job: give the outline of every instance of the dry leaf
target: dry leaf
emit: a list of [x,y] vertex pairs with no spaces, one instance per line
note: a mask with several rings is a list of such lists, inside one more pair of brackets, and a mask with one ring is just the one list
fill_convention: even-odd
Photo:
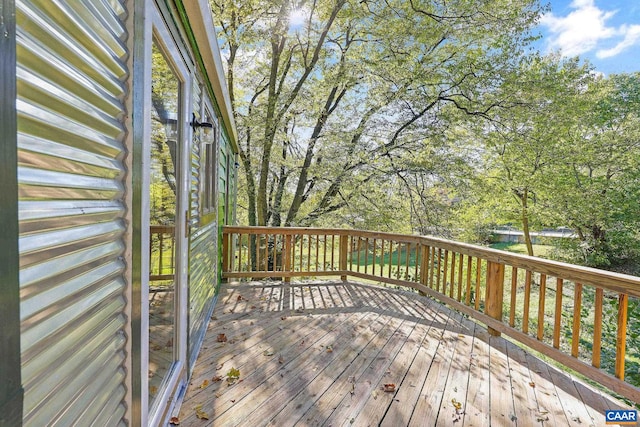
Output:
[[386,392],[394,392],[396,387],[394,383],[383,384],[383,390]]
[[218,382],[222,381],[222,377],[218,375],[217,375],[212,378],[212,381],[217,382]]
[[225,334],[223,333],[219,333],[217,337],[217,342],[226,342],[227,340],[227,338]]
[[237,300],[238,301],[240,301],[245,300],[242,295],[238,295]]
[[197,418],[207,420],[209,419],[209,415],[205,412],[204,412],[200,408],[196,409],[196,414]]
[[460,401],[459,403],[454,397],[451,401],[456,411],[457,412],[461,410],[462,409],[462,405]]
[[533,388],[535,388],[535,383],[533,382],[529,382],[529,386]]
[[157,392],[157,387],[155,386],[150,386],[149,388],[149,392],[151,395],[155,395]]
[[219,365],[217,365],[216,370],[218,370],[222,369],[222,368],[224,365],[224,363],[223,363]]
[[327,353],[329,353],[333,352],[333,349],[331,345],[328,345],[326,348]]
[[169,424],[174,425],[179,425],[180,423],[180,421],[178,417],[172,417],[169,422]]
[[205,379],[200,386],[200,389],[203,389],[209,386],[209,381]]
[[272,350],[268,349],[263,352],[263,355],[268,356],[272,356],[274,354]]

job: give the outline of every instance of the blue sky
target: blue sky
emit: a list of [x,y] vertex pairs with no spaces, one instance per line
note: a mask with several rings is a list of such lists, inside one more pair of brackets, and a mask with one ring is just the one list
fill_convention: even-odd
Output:
[[607,74],[640,71],[640,0],[549,0],[552,10],[542,18],[538,29],[543,36],[540,49],[545,53],[554,50],[560,50],[567,56],[578,55],[582,58],[587,59],[594,65],[596,70]]

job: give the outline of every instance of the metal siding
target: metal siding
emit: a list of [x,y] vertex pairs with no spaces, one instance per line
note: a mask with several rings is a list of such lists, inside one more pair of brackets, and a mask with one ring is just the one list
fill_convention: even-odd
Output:
[[[190,238],[189,269],[189,338],[188,353],[190,370],[196,361],[198,351],[204,336],[214,301],[216,278],[217,231],[215,222],[200,227],[201,205],[200,207],[202,165],[200,132],[194,132],[194,138],[191,157],[191,198],[190,222],[192,234]],[[202,94],[200,84],[194,84],[193,111],[201,112]],[[202,122],[205,118],[199,118]]]
[[[190,202],[189,226],[196,227],[200,224],[200,188],[201,182],[200,178],[201,160],[201,154],[200,150],[201,140],[199,131],[194,130],[193,135],[193,140],[191,158]],[[192,94],[193,99],[192,104],[193,111],[198,121],[204,121],[200,114],[201,109],[202,95],[200,84],[194,79]]]
[[25,390],[23,425],[124,425],[126,377],[125,361],[126,290],[124,254],[125,246],[125,177],[123,140],[126,134],[124,124],[127,69],[126,10],[120,0],[87,0],[68,3],[46,0],[16,1],[17,33],[17,83],[20,245],[21,347],[23,383]]

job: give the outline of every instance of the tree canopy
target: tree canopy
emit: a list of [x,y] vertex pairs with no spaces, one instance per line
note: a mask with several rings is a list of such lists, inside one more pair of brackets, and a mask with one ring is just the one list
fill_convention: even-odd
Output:
[[634,257],[638,251],[638,145],[640,88],[637,74],[604,77],[592,72],[588,63],[554,54],[542,56],[529,46],[536,36],[531,32],[544,8],[535,0],[438,1],[414,0],[343,0],[317,1],[211,0],[221,39],[235,118],[238,126],[242,178],[239,203],[250,225],[293,226],[325,225],[426,233],[471,238],[480,229],[507,223],[529,230],[549,226],[569,226],[579,235],[570,253],[590,265],[606,265],[614,255]]

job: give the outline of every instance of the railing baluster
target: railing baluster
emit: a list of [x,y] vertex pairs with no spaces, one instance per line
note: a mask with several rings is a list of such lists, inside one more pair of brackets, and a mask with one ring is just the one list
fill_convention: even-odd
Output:
[[454,292],[455,266],[456,268],[456,254],[455,252],[451,252],[451,257],[450,280],[449,297],[453,298]]
[[466,286],[465,305],[469,306],[471,303],[471,281],[472,261],[472,257],[471,255],[467,255],[467,281]]
[[[288,234],[285,236],[284,249],[284,258],[283,262],[284,264],[283,271],[287,273],[291,273],[292,249],[292,236]],[[283,280],[287,283],[290,282],[290,276],[286,276]]]
[[[444,263],[444,267],[441,271],[441,265],[440,261],[442,258],[442,253],[441,249],[438,249],[438,267],[436,281],[436,292],[440,292],[441,277],[441,273],[442,271],[443,281],[446,280],[446,274],[448,259],[448,252],[446,249],[444,252],[444,258],[443,265]],[[443,284],[444,287],[447,284]]]
[[242,247],[242,239],[243,235],[239,233],[237,236],[238,236],[238,264],[236,269],[232,269],[232,271],[242,271],[242,255],[243,251]]
[[594,313],[594,334],[593,343],[592,366],[599,368],[601,361],[601,350],[602,328],[603,300],[603,288],[596,288],[595,302]]
[[411,249],[411,242],[406,242],[405,245],[406,254],[405,259],[405,277],[404,275],[405,280],[409,280],[410,275],[409,274],[410,259]]
[[518,270],[516,267],[512,267],[511,276],[511,288],[510,305],[510,309],[509,324],[511,327],[515,327],[515,318],[517,298],[517,282]]
[[339,240],[339,246],[340,244],[339,253],[339,269],[343,272],[341,276],[341,281],[346,281],[347,277],[345,273],[343,273],[347,271],[347,256],[349,248],[349,236],[340,235]]
[[433,288],[433,276],[436,270],[435,259],[436,248],[434,247],[433,246],[431,252],[430,257],[430,261],[431,259],[429,270],[429,286],[432,290]]
[[554,328],[553,347],[559,350],[560,342],[560,334],[561,328],[562,310],[563,288],[563,279],[557,277],[556,286],[555,314],[554,317]]
[[546,287],[546,275],[541,273],[540,278],[539,298],[538,309],[538,314],[537,337],[538,340],[543,340],[544,334],[544,321],[545,309]]
[[576,358],[578,357],[579,353],[580,328],[581,318],[582,287],[582,283],[575,283],[574,294],[573,318],[572,333],[572,344],[571,355]]
[[525,277],[524,302],[523,311],[523,324],[522,329],[525,334],[527,334],[529,330],[529,318],[530,302],[531,292],[532,272],[527,269]]
[[480,288],[481,276],[482,260],[480,257],[476,257],[476,271],[475,294],[475,309],[479,311],[480,305],[481,296]]
[[459,255],[458,280],[457,295],[457,301],[461,301],[462,297],[462,290],[463,272],[464,256],[461,252]]
[[364,258],[364,273],[367,274],[368,266],[368,262],[369,242],[369,238],[367,238],[365,239]]

